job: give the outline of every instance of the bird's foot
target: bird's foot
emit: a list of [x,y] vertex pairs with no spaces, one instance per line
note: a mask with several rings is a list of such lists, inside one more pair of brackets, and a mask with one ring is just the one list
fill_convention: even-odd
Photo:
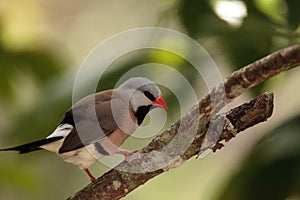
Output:
[[129,161],[129,157],[133,154],[137,152],[137,150],[133,151],[134,152],[122,151],[121,150],[116,152],[115,153],[115,154],[119,154],[124,156],[125,157],[125,161],[129,162],[127,161]]
[[96,180],[96,179],[89,170],[88,168],[84,168],[84,170],[89,177],[92,183],[93,182]]

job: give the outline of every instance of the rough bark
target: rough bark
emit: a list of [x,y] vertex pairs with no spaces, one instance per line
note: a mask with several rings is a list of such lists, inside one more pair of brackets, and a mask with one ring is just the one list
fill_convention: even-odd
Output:
[[[273,93],[265,93],[248,103],[242,105],[231,110],[225,114],[218,114],[219,111],[229,102],[250,88],[283,71],[288,70],[300,64],[300,46],[298,45],[283,49],[261,59],[231,74],[223,83],[217,86],[185,115],[168,129],[154,139],[148,146],[131,156],[128,162],[123,162],[114,169],[109,171],[68,199],[70,200],[85,199],[95,200],[96,199],[119,199],[127,194],[150,179],[163,172],[180,165],[190,158],[209,149],[214,151],[224,146],[220,142],[223,140],[228,141],[240,132],[267,119],[272,114],[273,106]],[[182,140],[189,141],[188,149],[180,149],[180,145],[175,145]],[[156,164],[163,161],[167,163],[162,167],[155,170],[150,170],[155,168]],[[197,125],[196,135],[188,134],[193,131],[189,129],[195,125]],[[139,170],[142,167],[144,171],[141,173],[131,173]],[[167,145],[169,146],[168,150],[163,149]],[[176,140],[170,147],[170,142]],[[215,131],[210,128],[216,127]],[[181,127],[182,123],[185,126]]]

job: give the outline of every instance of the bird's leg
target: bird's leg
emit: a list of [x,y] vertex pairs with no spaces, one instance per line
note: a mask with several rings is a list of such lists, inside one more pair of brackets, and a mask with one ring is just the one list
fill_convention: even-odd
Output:
[[84,168],[84,170],[86,173],[90,178],[91,182],[94,182],[96,179],[89,170],[88,168]]
[[117,154],[124,155],[125,157],[125,161],[129,162],[128,161],[130,156],[138,151],[139,150],[132,151],[134,152],[122,151],[120,150],[114,153]]

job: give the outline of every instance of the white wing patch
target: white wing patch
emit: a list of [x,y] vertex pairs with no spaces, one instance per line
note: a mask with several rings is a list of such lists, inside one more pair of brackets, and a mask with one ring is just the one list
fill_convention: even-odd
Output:
[[46,138],[48,138],[60,136],[66,137],[71,131],[73,128],[73,126],[69,124],[61,124],[54,130],[55,131]]
[[55,131],[46,138],[48,138],[60,136],[64,137],[63,138],[57,141],[44,145],[41,146],[41,148],[46,149],[46,150],[58,153],[58,151],[62,145],[65,138],[71,131],[73,128],[73,126],[69,124],[61,124],[54,130]]
[[78,149],[68,152],[62,154],[58,154],[58,152],[62,145],[66,136],[71,132],[74,127],[72,125],[68,124],[61,124],[55,129],[53,133],[48,136],[47,138],[62,136],[63,138],[57,141],[44,145],[40,146],[42,148],[46,150],[51,151],[56,153],[66,161],[75,165],[79,165],[82,168],[87,168],[97,160],[97,158],[104,156],[98,152],[95,148],[94,144],[91,144],[83,148]]

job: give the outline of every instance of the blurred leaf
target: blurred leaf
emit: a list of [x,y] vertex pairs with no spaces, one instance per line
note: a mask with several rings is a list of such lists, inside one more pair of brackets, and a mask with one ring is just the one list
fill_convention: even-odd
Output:
[[11,50],[6,48],[2,45],[0,40],[0,71],[1,69],[0,78],[0,92],[1,98],[6,98],[7,101],[14,95],[12,89],[12,83],[18,79],[17,72],[29,72],[33,74],[38,83],[45,83],[49,80],[63,71],[64,66],[57,56],[50,51],[46,49],[41,49]]
[[264,199],[281,200],[293,196],[293,198],[300,199],[300,144],[299,146],[300,136],[299,132],[300,128],[300,115],[298,117],[284,124],[265,137],[257,146],[243,165],[240,171],[234,176],[218,199],[227,200],[237,200],[244,199],[242,200]]
[[240,68],[270,53],[271,49],[272,41],[272,37],[274,33],[274,28],[266,21],[262,19],[258,16],[253,16],[253,15],[246,18],[242,26],[239,28],[231,31],[225,32],[221,36],[220,34],[221,42],[222,46],[226,54],[231,60],[235,70]]
[[[219,44],[224,53],[225,57],[229,60],[232,70],[236,70],[260,58],[269,54],[273,49],[273,37],[276,33],[274,26],[266,15],[257,9],[254,1],[246,0],[244,2],[247,7],[247,11],[248,15],[244,19],[243,23],[238,27],[232,27],[220,19],[218,17],[211,6],[213,1],[207,0],[204,1],[196,0],[190,1],[180,1],[179,8],[179,15],[183,25],[192,37],[200,37],[207,36],[205,37],[217,36]],[[262,85],[260,85],[251,91],[260,92]]]
[[284,0],[287,6],[287,11],[286,15],[287,19],[287,22],[289,26],[292,30],[296,30],[298,28],[300,20],[300,1],[298,0]]
[[191,0],[187,1],[185,0],[181,0],[179,3],[178,10],[178,14],[183,25],[186,29],[187,30],[189,35],[195,38],[195,37],[219,34],[225,30],[230,27],[227,24],[217,16],[214,11],[210,4],[210,0]]

